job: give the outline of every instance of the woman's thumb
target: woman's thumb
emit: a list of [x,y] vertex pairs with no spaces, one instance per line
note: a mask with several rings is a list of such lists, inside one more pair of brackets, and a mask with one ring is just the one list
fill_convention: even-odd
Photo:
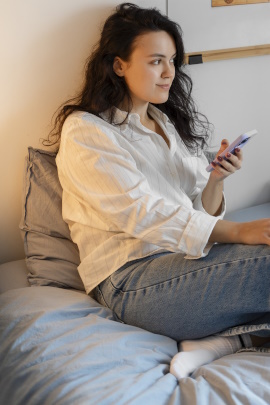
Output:
[[218,155],[220,155],[229,145],[229,141],[227,139],[223,139],[221,142],[221,146],[217,154]]

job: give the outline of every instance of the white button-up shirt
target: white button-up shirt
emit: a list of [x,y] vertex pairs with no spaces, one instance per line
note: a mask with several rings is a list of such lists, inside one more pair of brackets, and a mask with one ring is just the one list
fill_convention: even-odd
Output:
[[[63,188],[63,218],[68,223],[73,241],[78,245],[81,262],[78,269],[87,293],[115,271],[127,262],[163,251],[177,252],[185,254],[187,258],[198,258],[207,254],[211,246],[207,244],[210,235],[218,219],[224,216],[224,205],[222,214],[218,217],[210,216],[203,208],[201,198],[202,192],[207,182],[209,175],[205,169],[208,163],[204,155],[192,156],[180,138],[167,116],[150,104],[149,113],[159,124],[169,141],[169,147],[161,136],[141,125],[139,114],[131,113],[125,123],[119,126],[107,122],[108,112],[103,113],[101,118],[85,112],[74,112],[66,119],[62,131],[60,147],[56,160],[60,182]],[[115,122],[123,122],[126,116],[125,112],[116,109]]]

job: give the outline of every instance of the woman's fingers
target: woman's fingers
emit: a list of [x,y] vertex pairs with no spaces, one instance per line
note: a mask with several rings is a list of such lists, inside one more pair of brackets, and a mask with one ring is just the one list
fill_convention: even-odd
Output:
[[237,156],[230,153],[228,153],[227,155],[226,153],[226,158],[219,157],[217,158],[220,165],[226,170],[230,173],[233,173],[241,168],[242,160]]
[[236,171],[240,169],[241,169],[242,164],[243,156],[242,150],[240,148],[236,148],[234,152],[234,153],[229,152],[228,151],[224,157],[220,156],[220,155],[227,146],[229,142],[225,139],[221,142],[221,147],[217,155],[216,161],[217,159],[218,163],[217,165],[216,162],[212,162],[212,165],[215,170],[219,173],[225,175],[232,174]]

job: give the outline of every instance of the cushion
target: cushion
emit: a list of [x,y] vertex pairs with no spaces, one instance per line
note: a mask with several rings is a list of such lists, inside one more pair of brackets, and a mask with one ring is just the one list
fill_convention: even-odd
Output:
[[31,286],[52,286],[85,290],[77,269],[80,261],[77,245],[71,240],[69,228],[62,218],[62,189],[58,177],[55,159],[56,153],[46,151],[29,147],[25,165],[23,184],[23,207],[20,228],[23,234],[25,255],[26,255],[26,265],[29,272],[28,279]]
[[270,218],[270,202],[269,202],[267,203],[266,203],[250,207],[238,210],[233,211],[225,214],[224,219],[229,220],[227,221],[243,222],[247,222],[260,219],[266,218]]
[[14,261],[8,262],[0,265],[0,294],[1,294],[9,290],[22,288],[30,286],[27,280],[27,270],[25,260],[16,260]]
[[209,163],[211,163],[215,158],[216,157],[217,151],[215,151],[205,150],[204,153]]

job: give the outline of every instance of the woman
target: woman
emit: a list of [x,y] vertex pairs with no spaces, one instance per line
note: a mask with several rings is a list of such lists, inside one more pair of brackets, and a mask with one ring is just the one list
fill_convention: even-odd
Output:
[[[72,238],[79,248],[81,261],[79,271],[87,292],[93,292],[97,300],[113,310],[117,319],[173,338],[180,342],[180,351],[172,361],[171,371],[178,378],[187,376],[198,366],[221,356],[254,344],[256,336],[269,336],[270,317],[269,282],[270,258],[270,220],[266,219],[243,224],[223,221],[225,202],[223,192],[223,181],[241,167],[242,157],[241,150],[221,161],[210,174],[206,172],[207,161],[203,153],[209,134],[208,121],[197,112],[191,97],[192,82],[183,69],[184,49],[179,26],[154,9],[143,9],[125,2],[105,22],[100,41],[88,62],[84,87],[80,95],[61,109],[56,120],[56,130],[51,136],[50,143],[57,142],[61,132],[61,140],[57,160],[59,178],[63,188],[63,216],[70,228]],[[228,141],[223,140],[218,154],[226,148]]]

